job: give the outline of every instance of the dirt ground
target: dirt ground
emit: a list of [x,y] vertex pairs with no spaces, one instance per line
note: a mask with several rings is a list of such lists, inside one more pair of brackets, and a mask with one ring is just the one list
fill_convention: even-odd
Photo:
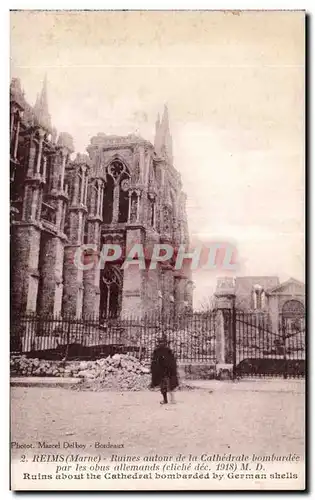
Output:
[[[283,454],[294,453],[304,456],[304,384],[293,385],[292,391],[286,381],[274,385],[270,383],[270,389],[259,390],[259,383],[241,386],[217,385],[212,389],[206,388],[190,391],[183,391],[176,393],[176,404],[164,406],[159,404],[161,398],[159,392],[81,392],[63,388],[11,387],[11,441],[35,444],[39,441],[54,442],[62,441],[78,442],[94,448],[94,442],[117,444],[123,444],[123,448],[117,451],[122,454],[143,454],[156,453],[161,454],[184,453],[253,453],[261,455],[274,453]],[[21,454],[20,450],[12,450],[12,457]],[[113,454],[113,449],[106,449],[103,453]]]

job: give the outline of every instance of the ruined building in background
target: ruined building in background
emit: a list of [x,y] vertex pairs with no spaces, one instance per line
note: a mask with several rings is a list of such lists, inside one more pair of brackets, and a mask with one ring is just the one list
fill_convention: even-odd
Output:
[[246,313],[269,313],[273,331],[277,331],[280,318],[293,319],[297,317],[304,317],[306,301],[305,296],[305,284],[293,278],[281,283],[277,276],[239,276],[235,277],[221,277],[217,279],[217,285],[215,295],[215,307],[223,309],[234,307],[239,311]]
[[[154,145],[134,134],[122,137],[99,134],[91,139],[87,155],[78,154],[75,159],[70,159],[74,149],[72,137],[66,133],[57,134],[48,111],[46,81],[33,108],[26,102],[18,79],[12,79],[10,91],[11,114],[10,155],[11,195],[11,303],[13,312],[35,312],[46,315],[65,314],[81,317],[87,315],[106,317],[134,314],[139,316],[158,310],[163,313],[179,313],[192,307],[192,285],[189,273],[174,271],[174,262],[159,264],[156,270],[140,269],[136,264],[121,270],[125,250],[133,243],[141,243],[147,249],[154,243],[169,243],[173,245],[189,244],[185,202],[180,175],[173,166],[172,145],[167,108],[165,107],[162,119],[157,119]],[[73,263],[76,250],[83,244],[95,244],[99,250],[105,242],[119,244],[123,249],[121,262],[107,263],[102,271],[97,265],[87,270],[81,270]]]

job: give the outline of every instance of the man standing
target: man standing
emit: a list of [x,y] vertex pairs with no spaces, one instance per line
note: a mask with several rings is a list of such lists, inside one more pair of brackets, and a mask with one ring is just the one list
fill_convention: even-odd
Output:
[[167,393],[170,392],[171,396],[171,400],[173,403],[172,391],[179,385],[177,373],[177,365],[175,357],[172,351],[168,346],[166,335],[164,334],[158,341],[157,346],[152,354],[151,371],[152,377],[151,388],[159,386],[163,397],[161,404],[167,404],[168,402]]

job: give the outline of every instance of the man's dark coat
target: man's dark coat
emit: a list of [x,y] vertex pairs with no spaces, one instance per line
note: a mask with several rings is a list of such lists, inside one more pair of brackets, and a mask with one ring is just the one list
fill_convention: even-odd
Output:
[[168,379],[168,386],[169,390],[173,390],[179,385],[177,373],[177,366],[175,357],[171,349],[166,346],[158,346],[154,351],[152,355],[151,369],[152,379],[151,386],[154,387],[160,386],[163,380]]

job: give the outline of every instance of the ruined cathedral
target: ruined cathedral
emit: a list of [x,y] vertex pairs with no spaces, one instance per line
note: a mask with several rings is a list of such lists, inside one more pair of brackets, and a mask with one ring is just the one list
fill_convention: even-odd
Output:
[[100,250],[105,243],[119,244],[124,250],[133,243],[142,243],[147,249],[155,243],[168,243],[177,248],[180,243],[188,246],[189,242],[185,202],[180,175],[173,165],[172,144],[167,107],[164,108],[163,116],[157,120],[154,145],[135,134],[122,137],[100,133],[91,139],[86,155],[79,154],[73,159],[74,148],[72,136],[65,132],[58,133],[52,126],[48,108],[46,79],[33,107],[26,102],[19,79],[12,79],[10,90],[10,189],[11,235],[11,313],[35,312],[42,315],[69,315],[79,318],[91,315],[102,318],[134,315],[142,316],[153,311],[159,311],[163,314],[179,314],[192,308],[192,285],[190,273],[174,270],[174,260],[158,264],[157,269],[140,269],[134,264],[123,270],[120,262],[106,263],[104,270],[97,266],[83,270],[74,264],[74,256],[77,249],[83,245],[94,244]]

